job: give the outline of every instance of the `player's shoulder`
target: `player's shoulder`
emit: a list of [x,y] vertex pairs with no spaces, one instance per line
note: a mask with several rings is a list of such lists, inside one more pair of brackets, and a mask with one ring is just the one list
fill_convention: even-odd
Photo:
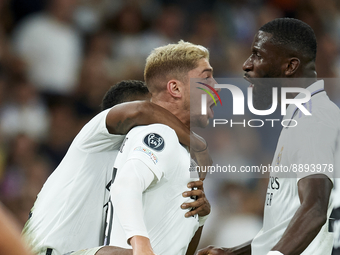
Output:
[[166,151],[174,149],[174,146],[179,145],[179,141],[177,136],[174,130],[167,125],[159,124],[150,124],[152,125],[139,126],[135,127],[128,132],[127,138],[131,140],[135,140],[137,143],[140,142],[152,149],[156,151],[164,151],[163,148],[167,147]]
[[312,102],[309,106],[309,111],[311,115],[303,115],[298,120],[298,125],[301,128],[309,127],[307,128],[317,129],[318,131],[323,130],[327,132],[330,128],[331,130],[340,128],[340,111],[339,107],[335,104],[325,95],[318,95],[314,97],[316,98],[312,98]]
[[112,146],[114,142],[120,143],[124,138],[126,136],[120,135],[110,134],[106,126],[106,116],[110,109],[102,111],[95,116],[87,123],[83,127],[77,135],[75,139],[75,144],[80,147],[93,148],[104,144]]
[[84,132],[85,130],[93,128],[94,126],[97,127],[99,125],[105,125],[106,123],[106,117],[109,111],[109,109],[102,111],[96,115],[90,120],[86,123],[80,132]]
[[142,135],[148,133],[156,133],[160,135],[162,135],[169,138],[177,139],[177,136],[174,130],[168,126],[163,124],[155,123],[157,124],[153,124],[141,126],[137,126],[133,128],[128,132],[127,136],[129,136]]
[[327,97],[320,98],[320,102],[317,103],[318,107],[315,107],[315,115],[322,121],[328,123],[330,123],[330,125],[339,125],[340,121],[340,110],[338,106],[332,101]]

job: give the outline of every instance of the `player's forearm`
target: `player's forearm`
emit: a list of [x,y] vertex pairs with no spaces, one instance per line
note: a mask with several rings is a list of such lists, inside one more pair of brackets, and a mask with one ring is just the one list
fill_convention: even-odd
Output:
[[201,236],[203,228],[203,226],[202,226],[200,227],[199,227],[191,241],[189,245],[187,250],[186,255],[194,255],[197,249]]
[[199,176],[201,180],[205,179],[207,173],[206,169],[213,164],[213,163],[212,159],[209,153],[208,146],[206,142],[203,138],[192,132],[191,137],[191,151],[190,149],[191,156],[197,163],[200,168],[198,168],[203,170],[199,172]]
[[207,152],[207,148],[208,148],[207,144],[204,138],[200,137],[200,136],[193,132],[191,132],[190,135],[190,146],[194,154],[199,153],[203,153]]
[[251,240],[247,242],[235,247],[229,249],[231,253],[231,254],[236,255],[251,255],[251,244],[252,240]]
[[126,135],[133,127],[140,125],[146,125],[158,122],[151,122],[150,118],[147,114],[147,109],[149,109],[150,102],[140,101],[134,101],[132,102],[128,102],[116,105],[112,108],[110,110],[107,115],[106,120],[106,126],[110,134]]
[[130,129],[136,126],[143,125],[147,125],[157,123],[159,123],[167,125],[175,130],[180,140],[180,142],[190,147],[190,132],[189,128],[184,125],[178,118],[171,113],[165,109],[157,105],[150,102],[144,101],[136,101],[134,102],[129,102],[114,106],[109,112],[107,116],[106,123],[109,132],[113,134],[124,134],[128,133]]
[[223,248],[211,246],[209,246],[205,248],[200,250],[197,255],[213,255],[211,254],[218,255],[251,255],[251,242],[253,241],[249,241],[241,245],[231,248]]
[[144,125],[148,124],[159,123],[166,125],[174,129],[181,143],[187,146],[190,146],[190,132],[189,128],[182,123],[177,117],[164,108],[152,103],[148,102],[144,102],[144,105],[142,109],[140,109],[140,113],[136,121],[140,123],[144,122]]
[[316,175],[313,175],[300,179],[298,183],[298,192],[301,204],[291,220],[282,237],[278,243],[271,250],[277,250],[286,255],[290,255],[299,254],[304,251],[313,240],[327,220],[327,210],[331,191],[333,184],[327,176],[320,174]]
[[275,250],[279,251],[285,255],[294,255],[301,254],[308,246],[313,240],[319,232],[322,227],[326,222],[327,218],[326,214],[321,211],[317,208],[313,208],[304,207],[302,204],[295,214],[279,242],[272,248],[273,252]]
[[187,146],[192,146],[194,150],[199,151],[203,150],[206,146],[205,140],[202,138],[190,132],[189,128],[182,123],[178,118],[167,110],[157,105],[150,102],[144,101],[137,101],[120,104],[115,106],[110,110],[106,119],[106,124],[108,131],[112,134],[127,134],[133,127],[141,125],[148,125],[156,123],[160,123],[168,126],[174,129],[181,143]]
[[196,151],[204,151],[207,147],[206,141],[203,138],[192,132],[190,132],[190,129],[185,125],[174,115],[164,108],[152,103],[148,102],[143,102],[143,106],[140,108],[140,112],[138,113],[136,121],[136,125],[144,125],[156,123],[160,123],[168,126],[175,130],[180,142],[185,145],[191,147]]
[[149,239],[143,236],[133,236],[130,240],[131,245],[133,249],[133,255],[154,255],[153,248],[152,250],[151,244]]

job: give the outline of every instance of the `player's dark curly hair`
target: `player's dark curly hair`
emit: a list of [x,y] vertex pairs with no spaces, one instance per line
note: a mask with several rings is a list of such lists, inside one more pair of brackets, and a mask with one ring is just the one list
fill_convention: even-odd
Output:
[[110,108],[118,104],[129,101],[135,96],[142,95],[146,95],[149,93],[148,89],[143,81],[133,80],[124,80],[114,85],[108,90],[103,98],[101,105],[101,110],[105,110]]
[[278,18],[263,25],[259,30],[265,32],[272,34],[273,36],[270,41],[275,45],[283,46],[285,49],[289,49],[295,53],[303,54],[301,55],[306,58],[307,61],[315,61],[316,57],[317,47],[316,37],[313,30],[310,26],[303,22],[299,20],[291,18]]

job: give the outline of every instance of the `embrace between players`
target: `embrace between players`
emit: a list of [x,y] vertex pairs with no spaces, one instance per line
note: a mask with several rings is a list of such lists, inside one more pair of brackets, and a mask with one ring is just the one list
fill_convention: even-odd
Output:
[[[190,132],[190,126],[206,127],[213,114],[211,108],[215,102],[207,100],[208,115],[201,115],[199,100],[202,90],[190,90],[190,78],[200,79],[214,87],[213,70],[209,63],[209,51],[201,46],[181,41],[176,44],[156,48],[147,59],[144,73],[145,83],[136,81],[124,81],[112,87],[104,97],[101,112],[85,125],[74,140],[63,160],[46,182],[38,196],[24,229],[23,233],[35,253],[41,255],[120,255],[174,255],[195,254],[205,220],[210,212],[210,207],[203,190],[203,176],[192,178],[189,170],[191,166],[211,164],[205,140]],[[267,92],[271,89],[270,84],[257,83],[255,78],[307,78],[293,85],[320,92],[311,98],[317,114],[304,122],[303,129],[320,119],[330,122],[321,129],[311,130],[311,134],[323,132],[323,143],[311,142],[307,148],[298,144],[291,145],[286,140],[279,142],[278,147],[294,147],[281,157],[289,163],[300,161],[306,162],[325,159],[334,162],[340,118],[339,109],[332,105],[323,89],[323,81],[317,81],[315,69],[316,41],[314,33],[309,26],[295,19],[278,19],[264,25],[255,36],[250,57],[244,64],[245,78],[253,83],[254,107],[265,110],[271,102]],[[283,199],[273,203],[270,208],[265,208],[264,227],[252,242],[233,248],[220,248],[208,247],[197,253],[201,255],[238,254],[264,255],[269,254],[305,254],[322,255],[331,254],[333,236],[328,231],[328,219],[331,208],[330,195],[333,184],[332,177],[323,174],[290,178],[279,177],[283,188],[275,195]],[[303,133],[306,129],[282,130],[281,136],[290,137],[299,132]],[[286,203],[288,208],[279,218],[275,217]],[[320,103],[324,112],[317,115]],[[301,143],[311,139],[307,135]],[[330,113],[334,118],[323,117]],[[286,82],[281,86],[290,86]]]

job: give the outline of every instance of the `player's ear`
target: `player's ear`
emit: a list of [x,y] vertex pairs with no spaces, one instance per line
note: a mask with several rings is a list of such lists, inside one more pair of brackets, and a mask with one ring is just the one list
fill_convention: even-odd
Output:
[[285,75],[288,76],[288,77],[293,75],[298,69],[300,65],[300,59],[299,59],[295,57],[291,58],[287,61],[285,72]]
[[167,89],[171,96],[176,98],[180,98],[182,97],[181,92],[182,94],[182,89],[181,82],[179,80],[171,79],[173,80],[169,80],[167,84]]

